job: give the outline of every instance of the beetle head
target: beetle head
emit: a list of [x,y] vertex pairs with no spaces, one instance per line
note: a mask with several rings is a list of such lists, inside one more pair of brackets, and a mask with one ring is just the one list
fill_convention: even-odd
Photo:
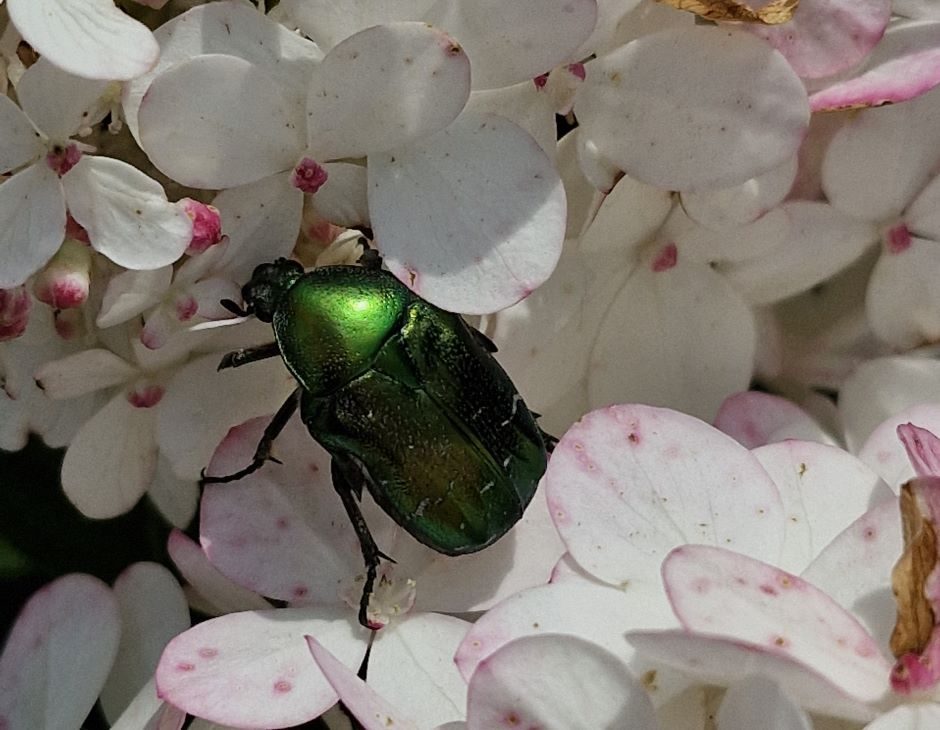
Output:
[[304,272],[303,267],[298,262],[283,258],[279,258],[275,262],[256,266],[251,278],[242,288],[242,293],[246,314],[253,314],[260,320],[264,322],[271,322],[275,311],[282,296]]

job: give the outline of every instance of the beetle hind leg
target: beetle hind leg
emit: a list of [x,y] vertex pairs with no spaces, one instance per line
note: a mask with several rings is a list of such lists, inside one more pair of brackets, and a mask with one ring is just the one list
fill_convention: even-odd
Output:
[[302,390],[298,387],[281,406],[265,429],[256,449],[251,463],[244,468],[232,474],[220,477],[206,476],[205,469],[199,482],[200,486],[207,484],[232,482],[242,478],[258,470],[268,461],[281,462],[270,454],[274,442],[290,420],[298,406]]
[[280,355],[280,349],[278,343],[274,342],[255,347],[238,349],[230,352],[225,355],[220,362],[217,368],[218,371],[230,368],[236,368],[250,363]]
[[331,462],[331,472],[334,488],[339,495],[358,538],[366,570],[366,578],[360,600],[358,616],[359,624],[374,631],[377,627],[368,621],[368,608],[377,576],[378,567],[382,559],[395,562],[378,548],[361,512],[356,495],[361,492],[350,481],[343,468],[334,456]]

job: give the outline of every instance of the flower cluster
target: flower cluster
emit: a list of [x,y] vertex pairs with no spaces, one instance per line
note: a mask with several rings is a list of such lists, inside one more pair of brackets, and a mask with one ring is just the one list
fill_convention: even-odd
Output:
[[[0,656],[0,728],[80,727],[95,704],[114,729],[189,727],[276,728],[350,714],[365,728],[722,728],[913,730],[940,722],[937,544],[940,484],[940,293],[940,11],[917,0],[775,0],[755,8],[734,0],[347,0],[136,0],[5,0],[0,6],[0,450],[22,450],[32,432],[63,453],[61,488],[78,513],[99,520],[128,514],[144,497],[174,529],[166,547],[174,568],[135,561],[110,586],[87,574],[60,576],[26,602]],[[510,533],[479,553],[448,558],[421,543],[366,494],[360,509],[384,560],[366,606],[371,632],[355,621],[365,577],[360,540],[335,489],[338,469],[298,415],[287,419],[265,463],[231,484],[199,484],[250,465],[274,413],[298,389],[297,373],[276,357],[218,371],[227,352],[256,353],[273,339],[244,286],[258,265],[287,257],[307,268],[367,262],[372,257],[426,303],[471,318],[545,431],[561,435],[533,499]],[[190,610],[212,617],[190,628]]]

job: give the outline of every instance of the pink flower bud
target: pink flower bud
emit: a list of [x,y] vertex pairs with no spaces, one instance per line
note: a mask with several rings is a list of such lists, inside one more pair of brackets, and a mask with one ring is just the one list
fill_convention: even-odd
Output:
[[201,253],[222,240],[221,227],[221,218],[218,209],[213,206],[205,204],[189,198],[178,201],[193,223],[192,239],[186,253],[193,255]]
[[70,143],[66,145],[56,145],[47,153],[46,160],[49,167],[61,177],[71,170],[80,159],[83,154],[75,143]]
[[61,339],[66,340],[73,340],[86,334],[85,320],[82,310],[77,308],[57,310],[54,315],[54,325],[56,332]]
[[25,332],[32,304],[32,300],[25,286],[21,286],[4,290],[0,288],[0,341],[12,340],[20,336]]
[[327,181],[328,175],[327,171],[315,161],[305,157],[295,166],[291,178],[291,184],[305,193],[312,194],[316,193]]
[[162,399],[165,390],[162,386],[148,383],[138,383],[126,396],[128,401],[133,407],[140,408],[149,408],[158,404]]
[[89,291],[92,259],[90,249],[78,241],[66,239],[61,248],[35,279],[33,291],[38,300],[58,310],[67,309],[81,306],[87,298]]
[[84,227],[75,220],[69,212],[67,215],[65,232],[66,238],[75,240],[86,244],[90,244],[90,240]]

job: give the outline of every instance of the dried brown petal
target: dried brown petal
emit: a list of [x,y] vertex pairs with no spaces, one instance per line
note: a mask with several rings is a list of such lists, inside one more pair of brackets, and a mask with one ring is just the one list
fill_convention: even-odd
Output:
[[775,0],[758,10],[754,10],[744,3],[733,0],[657,0],[657,1],[674,8],[692,13],[709,20],[718,21],[736,21],[758,23],[768,25],[775,25],[785,23],[791,19],[799,3],[799,0]]

